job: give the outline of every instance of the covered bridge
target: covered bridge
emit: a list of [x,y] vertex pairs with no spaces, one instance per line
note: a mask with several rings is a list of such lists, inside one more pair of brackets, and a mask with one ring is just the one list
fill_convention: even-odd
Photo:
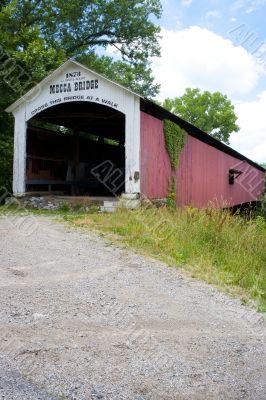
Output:
[[[177,205],[190,205],[198,207],[206,207],[211,203],[218,207],[238,205],[259,200],[264,190],[264,169],[254,162],[154,103],[90,70],[77,62],[69,60],[47,77],[24,96],[7,108],[6,112],[12,112],[15,118],[13,191],[15,196],[22,196],[29,192],[62,193],[72,195],[95,196],[118,195],[122,193],[138,196],[145,196],[151,199],[162,199],[167,197],[171,176],[176,176],[176,197]],[[165,145],[164,120],[170,120],[187,132],[186,142],[181,153],[177,168],[173,171],[168,153]]]

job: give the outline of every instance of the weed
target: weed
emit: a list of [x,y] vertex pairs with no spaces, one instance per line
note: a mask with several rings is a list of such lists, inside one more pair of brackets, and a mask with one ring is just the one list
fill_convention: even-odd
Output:
[[172,176],[169,181],[168,193],[167,198],[167,206],[173,209],[177,208],[176,207],[176,180],[174,176]]
[[73,218],[72,222],[84,227],[95,228],[100,231],[114,234],[117,239],[137,249],[141,252],[155,257],[166,262],[170,265],[186,269],[196,278],[201,279],[233,293],[237,293],[242,299],[243,304],[252,299],[258,300],[259,310],[266,310],[266,231],[265,222],[262,217],[247,221],[238,215],[232,215],[229,211],[212,209],[204,210],[199,210],[195,208],[188,208],[184,210],[175,210],[165,207],[160,209],[126,210],[119,210],[115,214],[91,214],[88,221],[85,217]]
[[[134,210],[119,209],[115,214],[98,214],[98,206],[92,206],[88,212],[71,212],[68,204],[61,206],[60,211],[33,210],[27,212],[38,214],[57,215],[72,224],[86,228],[98,230],[101,234],[108,233],[115,239],[138,250],[139,252],[152,256],[165,262],[169,265],[185,269],[194,277],[215,285],[239,296],[244,305],[254,298],[257,302],[259,311],[266,312],[266,232],[265,219],[259,215],[253,219],[242,218],[240,214],[232,215],[229,211],[213,209],[201,210],[189,207],[183,210],[164,207]],[[24,213],[19,207],[3,206],[0,210],[0,214],[15,213]]]
[[96,213],[98,213],[100,208],[100,206],[96,204],[92,204],[89,208],[87,212],[91,214]]
[[77,203],[78,204],[74,204],[72,207],[72,211],[75,212],[79,212],[81,210],[82,206],[81,205]]
[[70,210],[70,206],[67,202],[63,202],[61,203],[60,203],[59,207],[59,211],[64,212],[69,212]]

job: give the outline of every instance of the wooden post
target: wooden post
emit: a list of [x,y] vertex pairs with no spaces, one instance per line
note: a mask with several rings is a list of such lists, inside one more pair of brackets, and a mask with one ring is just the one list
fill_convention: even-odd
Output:
[[73,142],[73,152],[74,170],[74,174],[73,191],[73,195],[77,195],[79,194],[78,179],[77,172],[79,164],[79,155],[79,133],[77,129],[74,129]]

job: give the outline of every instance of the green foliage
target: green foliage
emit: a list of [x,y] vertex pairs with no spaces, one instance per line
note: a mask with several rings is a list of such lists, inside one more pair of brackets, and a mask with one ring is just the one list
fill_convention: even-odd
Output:
[[7,191],[11,192],[12,188],[12,175],[13,153],[13,143],[12,138],[8,137],[6,138],[1,135],[0,138],[0,156],[1,154],[0,161],[0,188],[1,188],[5,187]]
[[[0,188],[5,187],[7,191],[11,191],[12,185],[12,176],[13,154],[13,137],[8,133],[11,131],[12,127],[13,120],[10,116],[4,115],[0,113]],[[0,107],[3,100],[0,95]],[[1,83],[0,85],[0,93],[1,95]]]
[[67,202],[63,202],[61,203],[60,203],[59,207],[59,211],[64,212],[70,212],[71,207],[70,206]]
[[107,214],[103,216],[99,214],[95,214],[85,217],[76,219],[77,224],[91,229],[95,228],[103,232],[110,232],[125,243],[144,253],[164,261],[170,265],[183,268],[189,271],[192,276],[201,279],[233,293],[244,299],[254,299],[258,302],[260,310],[266,310],[266,231],[264,219],[260,218],[248,221],[238,216],[233,216],[229,211],[212,209],[204,210],[199,210],[195,208],[180,209],[174,210],[167,208],[152,208],[133,211],[119,210],[114,214]]
[[63,59],[80,56],[101,47],[112,46],[116,48],[124,60],[134,64],[141,64],[145,65],[150,57],[159,55],[158,34],[161,29],[152,22],[151,17],[159,18],[161,14],[161,5],[159,0],[111,0],[107,1],[97,0],[90,2],[83,0],[64,1],[60,0],[12,0],[1,5],[0,12],[0,24],[1,44],[4,50],[17,61],[20,61],[24,69],[34,75],[33,79],[41,79],[50,70],[55,68],[55,64],[61,63]]
[[265,232],[266,228],[266,223],[265,219],[261,216],[260,215],[258,216],[254,219],[254,222],[258,230],[262,232],[262,233]]
[[265,219],[263,220],[266,221],[266,194],[265,192],[261,200],[261,201],[257,207],[256,207],[254,215],[256,216],[256,215],[261,217]]
[[176,178],[173,176],[172,176],[169,181],[169,185],[167,199],[167,206],[173,209],[177,208],[176,207]]
[[[0,53],[2,68],[6,70],[14,67],[13,60],[16,64],[17,76],[10,81],[10,77],[4,80],[6,88],[10,88],[14,99],[19,97],[32,86],[57,67],[68,58],[74,57],[97,71],[106,75],[112,79],[115,78],[121,83],[148,96],[152,96],[158,93],[158,85],[154,85],[148,58],[159,55],[158,35],[160,28],[151,21],[151,17],[161,17],[161,5],[159,0],[111,0],[107,1],[97,0],[90,2],[83,0],[74,0],[70,2],[59,0],[12,0],[0,4],[0,24],[1,46]],[[96,52],[101,46],[104,50],[108,46],[113,46],[122,57],[122,61],[113,61],[111,57],[97,56]],[[4,79],[2,73],[0,81]]]
[[154,83],[154,78],[148,62],[130,64],[120,60],[115,61],[109,56],[101,56],[97,55],[93,52],[77,57],[77,62],[78,61],[89,68],[124,86],[141,95],[152,98],[158,94],[160,86]]
[[166,148],[168,152],[170,159],[172,168],[174,171],[177,167],[179,159],[180,154],[184,146],[186,139],[187,135],[186,132],[175,123],[169,120],[164,120],[164,133]]
[[177,97],[173,99],[166,99],[163,104],[165,108],[217,139],[225,143],[229,144],[230,133],[239,131],[239,127],[236,123],[237,117],[234,111],[234,107],[231,102],[226,96],[219,92],[210,93],[209,91],[202,92],[198,89],[187,88],[185,92],[181,97]]

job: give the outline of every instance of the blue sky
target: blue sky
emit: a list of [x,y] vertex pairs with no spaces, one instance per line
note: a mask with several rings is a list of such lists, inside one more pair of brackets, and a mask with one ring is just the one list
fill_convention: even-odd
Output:
[[226,0],[222,1],[214,0],[201,1],[197,0],[192,1],[162,0],[163,10],[164,8],[163,16],[161,20],[161,25],[169,29],[174,29],[178,27],[187,27],[194,24],[203,27],[207,27],[211,29],[225,37],[227,36],[229,31],[237,24],[245,23],[249,25],[251,30],[256,31],[257,35],[265,38],[266,36],[265,16],[266,6],[266,2],[262,0],[242,0],[230,1]]
[[231,146],[242,153],[258,162],[266,162],[266,97],[266,0],[245,0],[225,1],[209,0],[205,1],[193,0],[162,0],[163,15],[159,23],[162,28],[162,37],[161,42],[162,52],[161,57],[153,60],[153,71],[157,82],[161,84],[160,99],[182,95],[186,87],[198,87],[203,90],[213,91],[218,90],[227,95],[234,103],[241,132],[231,135]]

